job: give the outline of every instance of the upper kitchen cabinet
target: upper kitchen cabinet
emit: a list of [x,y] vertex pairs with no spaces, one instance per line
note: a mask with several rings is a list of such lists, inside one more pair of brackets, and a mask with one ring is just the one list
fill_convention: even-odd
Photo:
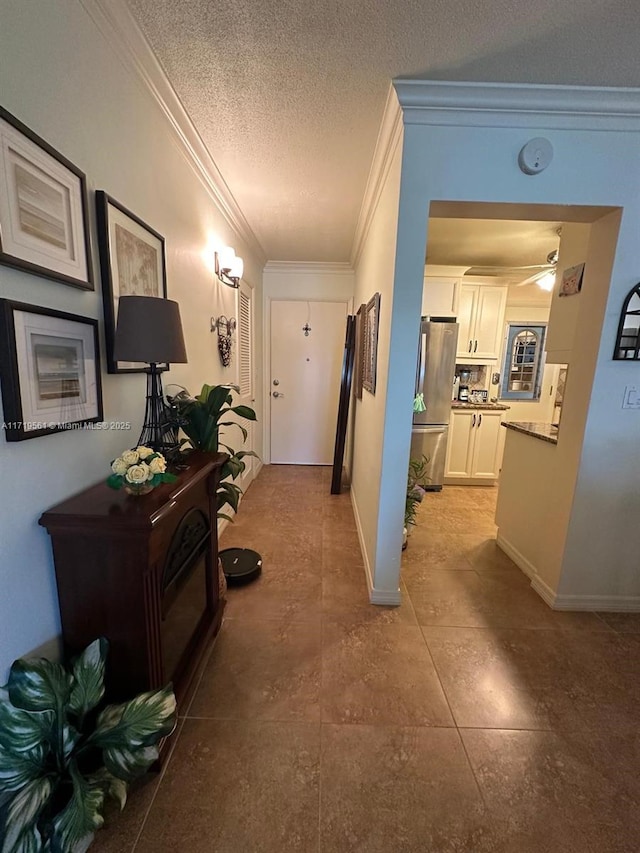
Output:
[[458,313],[458,303],[461,277],[468,267],[461,267],[427,264],[424,269],[422,309],[422,316],[456,318]]
[[500,352],[503,333],[504,319],[508,287],[502,286],[475,284],[460,284],[457,316],[459,325],[457,361],[486,363],[498,360]]
[[425,275],[424,280],[422,304],[422,317],[449,317],[453,318],[457,316],[459,280],[454,278],[431,277]]

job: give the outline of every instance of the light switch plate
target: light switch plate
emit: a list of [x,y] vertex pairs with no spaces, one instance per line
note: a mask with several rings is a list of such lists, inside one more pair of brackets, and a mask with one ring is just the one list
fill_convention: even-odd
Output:
[[625,387],[625,388],[622,406],[623,409],[636,409],[640,410],[640,393],[637,386],[631,385]]

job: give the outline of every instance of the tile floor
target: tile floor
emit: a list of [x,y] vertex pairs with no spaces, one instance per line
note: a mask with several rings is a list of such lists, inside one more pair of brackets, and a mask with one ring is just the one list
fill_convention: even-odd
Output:
[[225,531],[220,547],[253,547],[263,555],[264,575],[251,586],[229,591],[225,620],[196,693],[175,737],[172,756],[160,778],[151,775],[133,791],[124,814],[110,813],[94,847],[102,853],[185,851],[202,853],[638,853],[640,841],[640,615],[553,613],[530,588],[526,578],[494,544],[495,489],[451,487],[426,496],[402,563],[403,604],[398,608],[373,607],[368,603],[363,566],[348,494],[330,497],[328,468],[265,467],[246,495],[238,521]]

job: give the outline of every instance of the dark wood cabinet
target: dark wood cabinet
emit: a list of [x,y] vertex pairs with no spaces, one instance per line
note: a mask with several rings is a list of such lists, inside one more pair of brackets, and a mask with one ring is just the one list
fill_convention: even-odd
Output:
[[186,458],[186,470],[176,471],[178,482],[161,485],[148,495],[135,497],[100,483],[46,511],[40,520],[52,539],[64,644],[67,654],[75,654],[100,635],[108,638],[110,647],[106,677],[107,700],[119,702],[172,681],[179,706],[186,703],[205,650],[220,626],[224,601],[219,598],[216,492],[225,455],[194,452]]

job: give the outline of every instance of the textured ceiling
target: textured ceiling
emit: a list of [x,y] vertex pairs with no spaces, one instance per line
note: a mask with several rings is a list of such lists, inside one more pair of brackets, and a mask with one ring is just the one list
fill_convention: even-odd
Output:
[[638,0],[529,0],[314,0],[127,0],[130,7],[248,221],[270,260],[349,261],[354,233],[390,80],[397,76],[457,80],[640,86],[640,64],[637,60]]

